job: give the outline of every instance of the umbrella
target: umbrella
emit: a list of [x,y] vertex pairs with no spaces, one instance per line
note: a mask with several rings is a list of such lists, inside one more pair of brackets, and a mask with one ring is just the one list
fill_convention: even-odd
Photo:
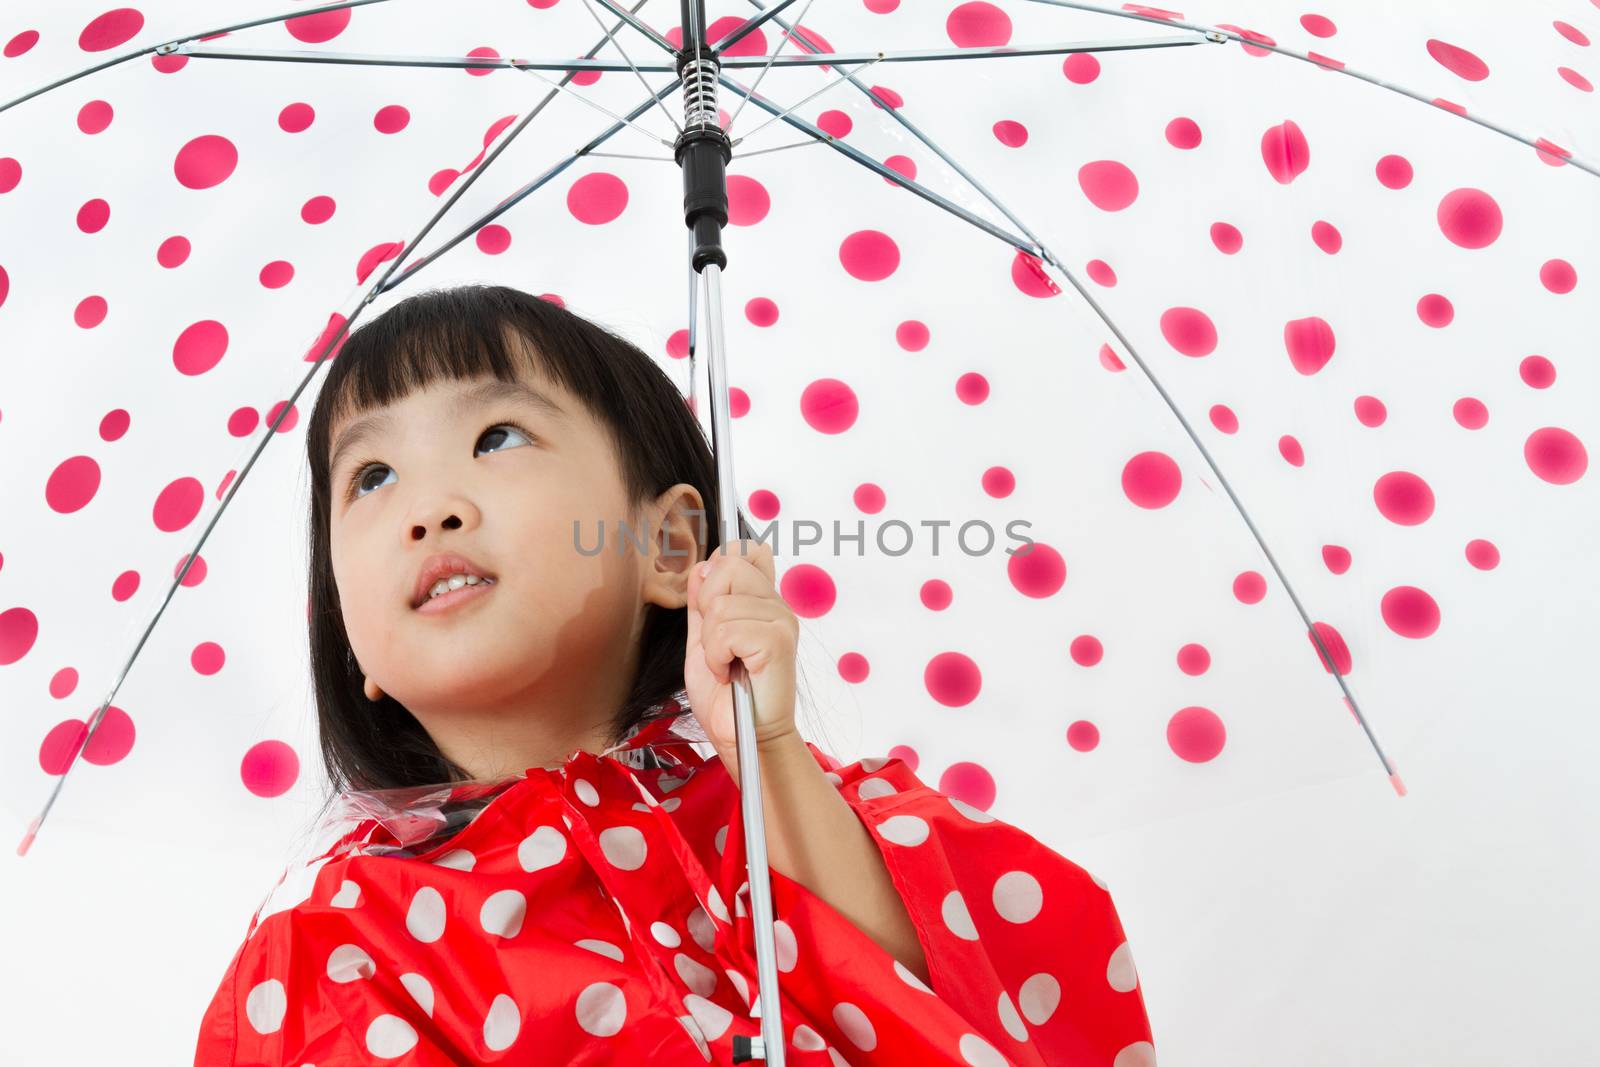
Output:
[[52,8],[6,44],[0,205],[10,240],[0,255],[0,459],[14,501],[0,557],[8,805],[22,830],[61,795],[48,825],[130,820],[150,834],[281,841],[315,793],[301,644],[304,563],[292,557],[300,457],[289,447],[306,388],[366,307],[424,285],[503,277],[627,332],[706,397],[723,458],[738,424],[736,496],[748,521],[778,523],[782,592],[805,622],[804,654],[833,747],[897,753],[943,791],[1060,840],[1350,774],[1381,776],[1403,793],[1397,764],[1446,720],[1426,695],[1429,675],[1451,669],[1451,629],[1502,624],[1507,559],[1571,555],[1595,524],[1585,448],[1595,420],[1572,349],[1597,323],[1581,293],[1596,214],[1587,31],[1574,21],[1516,23],[1457,11],[1446,26],[1369,5],[1289,21],[1263,5],[1234,25],[1147,7],[1063,3],[832,6],[728,4],[704,14],[719,69],[693,87],[728,132],[727,286],[705,259],[685,270],[679,50],[684,33],[601,0],[435,17],[424,35],[380,1],[213,20],[195,4],[156,11]]

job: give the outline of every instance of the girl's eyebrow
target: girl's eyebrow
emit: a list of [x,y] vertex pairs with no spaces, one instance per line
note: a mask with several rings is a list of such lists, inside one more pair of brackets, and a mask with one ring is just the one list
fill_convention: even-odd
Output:
[[[450,406],[451,417],[458,417],[483,406],[505,400],[523,403],[540,411],[551,418],[561,420],[566,418],[565,410],[546,394],[520,381],[509,382],[495,379],[456,391]],[[390,414],[375,412],[357,418],[347,426],[336,441],[329,465],[330,471],[337,469],[343,455],[357,446],[390,429],[394,420]]]

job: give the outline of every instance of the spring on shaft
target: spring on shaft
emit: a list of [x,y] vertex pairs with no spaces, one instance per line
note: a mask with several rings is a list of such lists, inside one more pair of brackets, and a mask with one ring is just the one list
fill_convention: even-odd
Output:
[[688,59],[683,69],[683,92],[685,111],[685,128],[691,128],[696,125],[707,125],[713,128],[720,128],[717,101],[717,77],[719,68],[716,59],[710,56]]

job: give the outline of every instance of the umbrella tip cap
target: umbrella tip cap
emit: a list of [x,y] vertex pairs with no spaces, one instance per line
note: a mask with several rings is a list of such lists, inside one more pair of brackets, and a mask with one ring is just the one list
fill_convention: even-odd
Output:
[[1398,796],[1403,796],[1407,795],[1407,790],[1403,782],[1398,773],[1391,773],[1388,777]]
[[29,827],[17,850],[17,855],[20,857],[26,855],[34,840],[40,825],[41,820],[37,817],[32,822]]

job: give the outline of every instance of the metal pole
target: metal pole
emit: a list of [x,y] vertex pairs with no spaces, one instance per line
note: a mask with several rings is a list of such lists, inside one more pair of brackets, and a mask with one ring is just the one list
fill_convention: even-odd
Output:
[[[708,301],[705,325],[713,449],[717,468],[717,488],[721,545],[730,546],[740,538],[740,526],[729,422],[720,277],[727,261],[720,240],[728,209],[725,166],[731,160],[731,142],[720,126],[717,105],[718,61],[706,44],[705,0],[680,0],[685,45],[676,58],[684,89],[685,122],[673,154],[683,171],[685,223],[691,232],[691,268],[703,276]],[[735,659],[730,668],[740,780],[740,804],[744,831],[753,929],[757,960],[761,1037],[734,1036],[733,1063],[756,1059],[781,1067],[785,1058],[759,758],[755,738],[755,704],[749,676],[742,662]]]

